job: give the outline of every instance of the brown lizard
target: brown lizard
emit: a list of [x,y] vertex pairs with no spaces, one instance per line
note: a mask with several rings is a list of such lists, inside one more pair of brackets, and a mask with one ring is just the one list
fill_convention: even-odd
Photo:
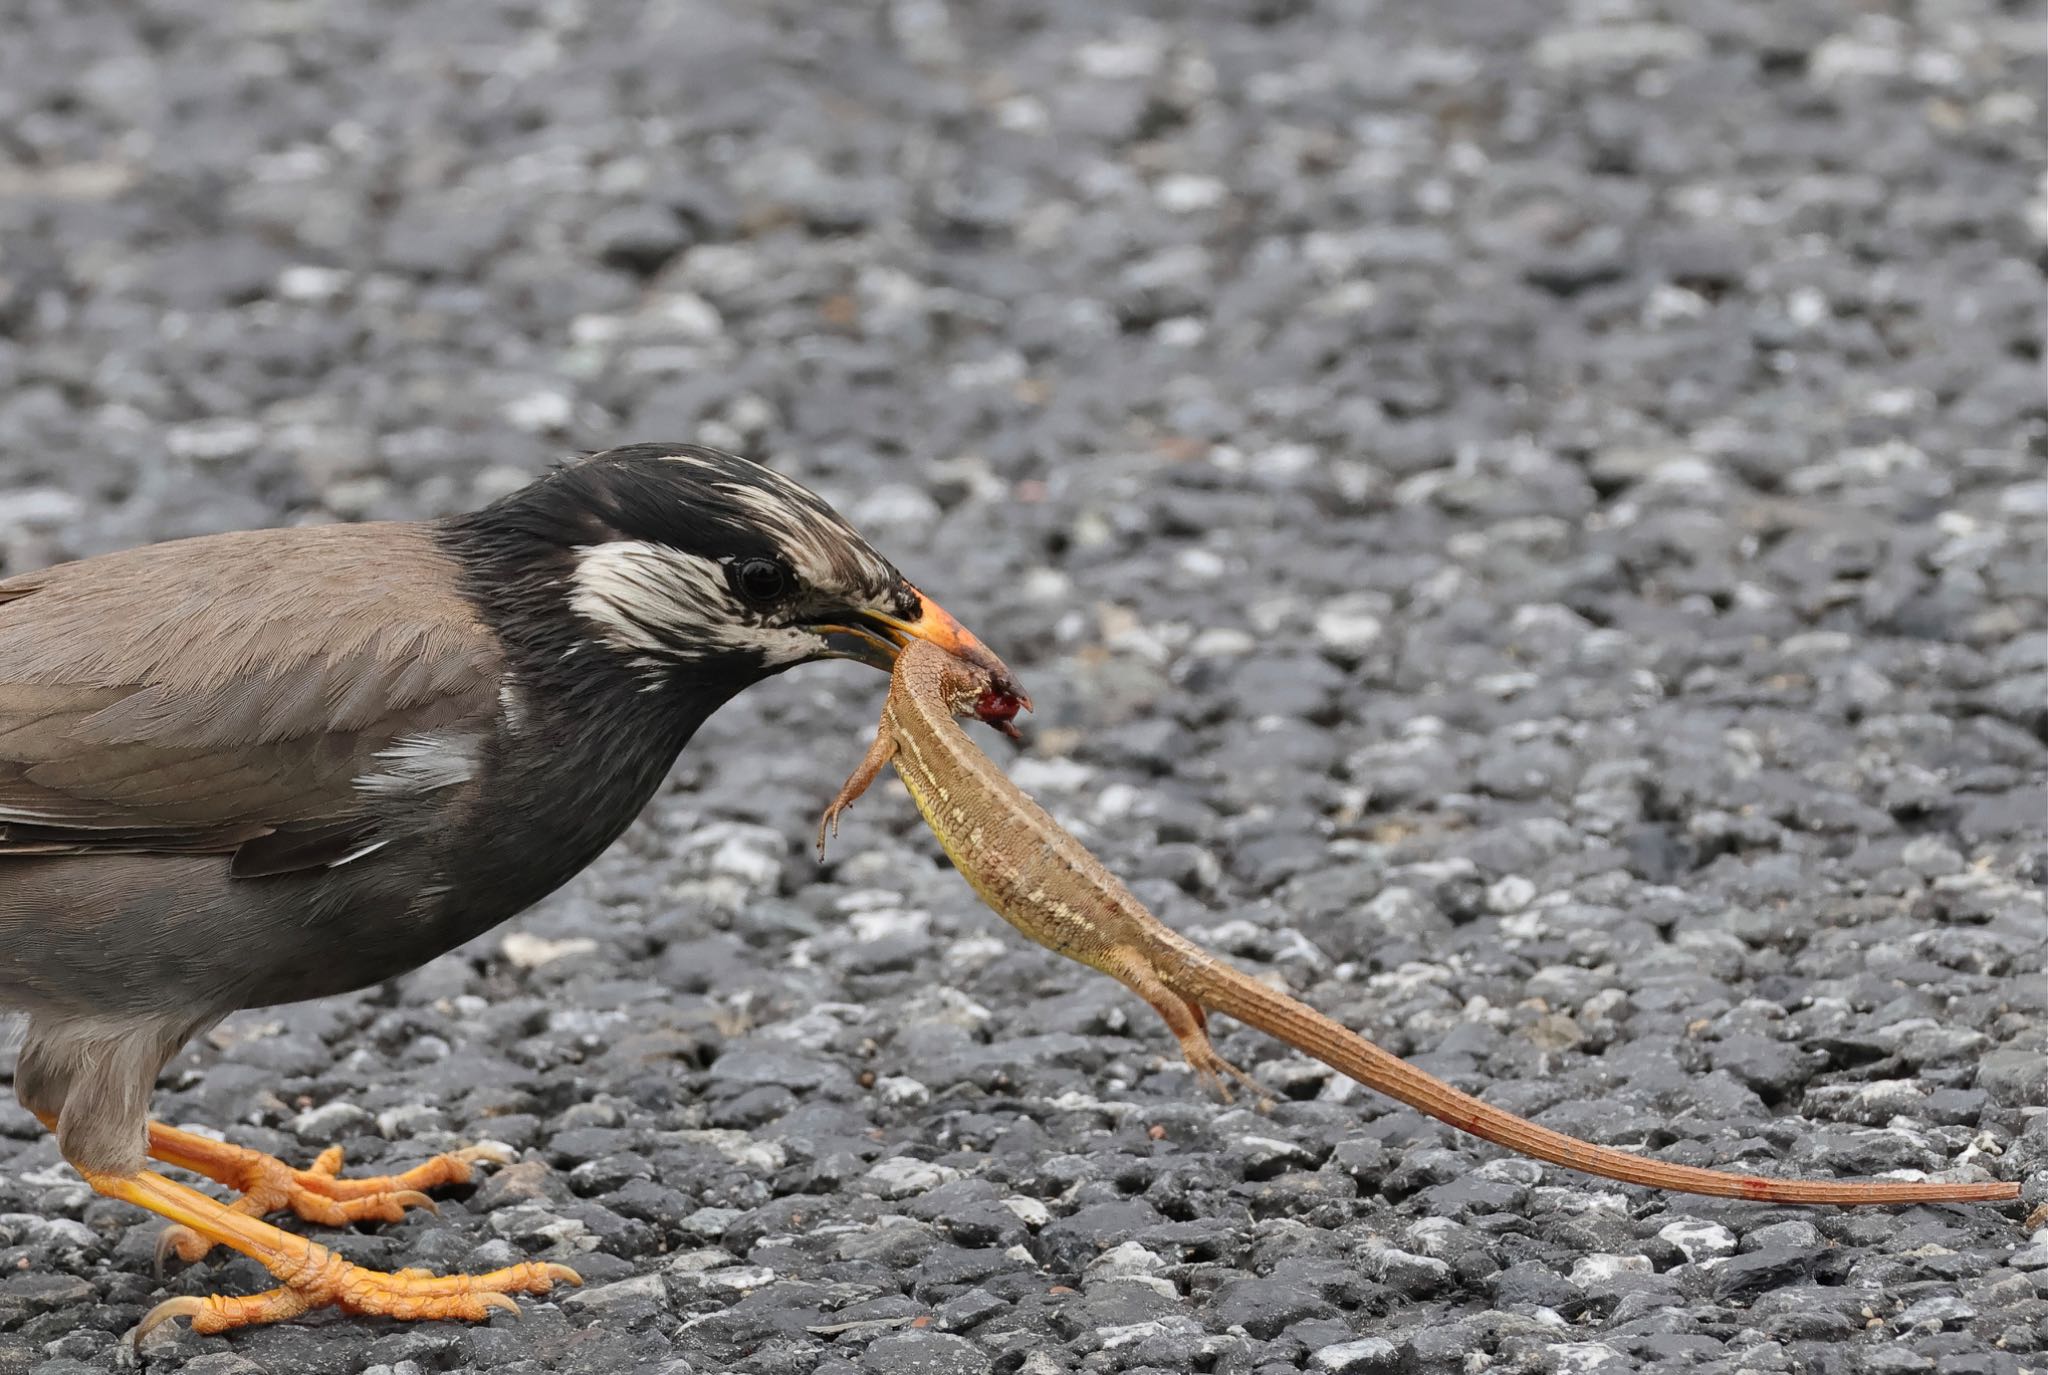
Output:
[[1255,1081],[1220,1057],[1210,1041],[1205,1014],[1218,1011],[1268,1033],[1367,1086],[1463,1131],[1526,1155],[1593,1175],[1659,1189],[1787,1204],[1859,1205],[2012,1200],[2021,1194],[2016,1182],[1840,1181],[1765,1178],[1675,1164],[1578,1140],[1506,1112],[1429,1075],[1283,993],[1237,970],[1159,922],[1103,865],[976,748],[954,718],[972,714],[1014,735],[1011,719],[1029,701],[996,691],[985,672],[925,643],[912,642],[897,662],[876,739],[819,824],[819,855],[842,813],[891,762],[955,866],[990,907],[1029,938],[1118,979],[1160,1013],[1196,1072],[1227,1099],[1226,1075],[1262,1094]]

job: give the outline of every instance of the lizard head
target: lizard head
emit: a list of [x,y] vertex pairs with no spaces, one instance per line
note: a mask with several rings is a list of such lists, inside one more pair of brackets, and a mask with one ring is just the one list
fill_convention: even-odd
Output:
[[1031,709],[1031,701],[1002,662],[986,652],[970,659],[929,640],[905,645],[896,673],[912,675],[928,682],[936,680],[938,694],[954,716],[977,718],[1016,742],[1022,738],[1014,719],[1020,711]]

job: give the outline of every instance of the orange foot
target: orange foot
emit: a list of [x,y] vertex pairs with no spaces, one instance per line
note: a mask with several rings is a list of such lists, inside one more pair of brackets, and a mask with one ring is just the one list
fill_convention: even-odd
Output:
[[520,1314],[509,1293],[547,1294],[555,1283],[581,1284],[575,1271],[559,1264],[528,1262],[480,1275],[435,1276],[418,1268],[385,1273],[354,1266],[326,1248],[311,1243],[297,1268],[278,1276],[287,1280],[286,1286],[248,1296],[181,1296],[162,1301],[146,1314],[130,1335],[137,1346],[156,1326],[179,1317],[190,1318],[193,1332],[204,1335],[290,1319],[316,1307],[332,1306],[352,1314],[384,1316],[402,1320],[482,1321],[495,1309]]
[[[340,1227],[363,1221],[399,1221],[409,1207],[435,1208],[424,1190],[469,1183],[475,1162],[509,1163],[512,1157],[502,1146],[482,1145],[440,1155],[400,1174],[351,1179],[337,1177],[344,1157],[340,1146],[329,1146],[308,1169],[296,1169],[273,1156],[153,1122],[149,1123],[147,1153],[157,1160],[198,1173],[241,1192],[229,1206],[233,1211],[253,1218],[288,1209],[301,1219],[321,1226]],[[217,1243],[187,1225],[167,1227],[157,1243],[158,1269],[172,1252],[188,1264],[202,1260]]]
[[567,1266],[532,1261],[480,1275],[433,1276],[417,1269],[384,1274],[350,1264],[329,1249],[279,1229],[153,1172],[114,1176],[85,1171],[86,1181],[101,1194],[136,1204],[191,1230],[207,1242],[227,1245],[266,1266],[282,1287],[246,1297],[172,1297],[149,1311],[129,1337],[137,1345],[156,1325],[180,1317],[190,1318],[194,1331],[205,1334],[289,1319],[316,1307],[333,1306],[350,1313],[385,1316],[405,1320],[484,1320],[495,1310],[519,1311],[510,1293],[545,1294],[557,1283],[581,1284],[580,1276]]

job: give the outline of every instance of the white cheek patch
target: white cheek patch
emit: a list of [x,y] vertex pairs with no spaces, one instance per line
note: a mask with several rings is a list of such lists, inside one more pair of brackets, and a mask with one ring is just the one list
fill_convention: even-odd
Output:
[[696,639],[704,624],[736,617],[740,611],[727,585],[725,570],[717,562],[647,541],[616,541],[578,548],[569,605],[596,626],[613,647],[644,653],[666,652],[679,640]]
[[358,791],[379,796],[396,796],[428,793],[467,782],[476,777],[481,743],[479,737],[471,733],[439,732],[401,736],[373,757],[384,766],[379,771],[358,776],[352,782]]
[[813,649],[807,634],[764,624],[756,613],[741,605],[731,591],[724,566],[717,561],[652,542],[626,540],[579,548],[571,580],[570,606],[589,621],[610,645],[658,665],[742,653],[773,667],[802,660]]

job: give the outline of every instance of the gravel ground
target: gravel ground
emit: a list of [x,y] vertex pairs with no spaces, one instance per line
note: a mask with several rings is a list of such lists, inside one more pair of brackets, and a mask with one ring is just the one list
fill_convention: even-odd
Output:
[[[1939,0],[1889,13],[1855,3],[986,3],[16,0],[0,50],[0,560],[8,570],[206,529],[465,509],[578,447],[685,437],[759,453],[812,482],[1021,670],[1042,708],[1014,770],[1173,923],[1453,1081],[1561,1129],[1691,1162],[1828,1175],[1953,1167],[2048,1184],[2048,481],[2043,481],[2041,8]],[[702,732],[659,802],[605,861],[515,925],[376,992],[235,1018],[168,1071],[160,1113],[301,1159],[339,1139],[361,1169],[488,1137],[523,1158],[431,1215],[338,1238],[364,1263],[479,1268],[533,1255],[574,1263],[589,1287],[478,1329],[316,1319],[227,1339],[153,1337],[149,1368],[233,1375],[613,1372],[826,1375],[1674,1370],[1989,1375],[2048,1369],[2048,1240],[2011,1207],[1815,1212],[1652,1195],[1505,1158],[1233,1027],[1220,1047],[1285,1093],[1270,1115],[1205,1100],[1151,1015],[1111,982],[1020,942],[946,869],[893,784],[860,806],[823,867],[806,837],[872,726],[880,679],[835,665],[758,688]],[[10,1098],[0,1129],[0,1375],[109,1370],[117,1337],[160,1294],[264,1288],[246,1260],[150,1276],[155,1223],[89,1194]]]

